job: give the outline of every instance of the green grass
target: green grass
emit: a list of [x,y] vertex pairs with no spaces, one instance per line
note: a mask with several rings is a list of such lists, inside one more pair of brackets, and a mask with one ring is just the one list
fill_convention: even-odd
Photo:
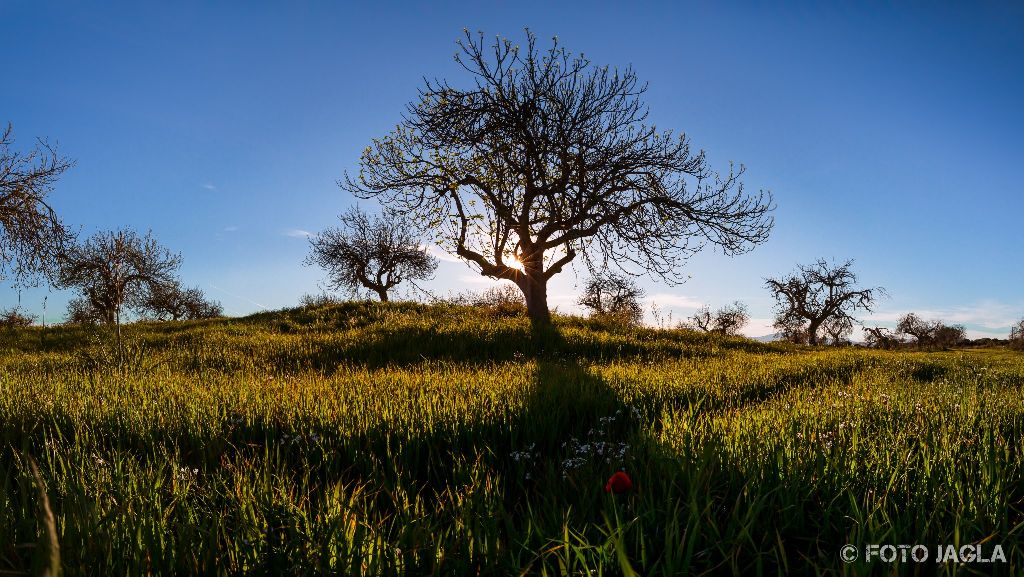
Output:
[[[0,575],[37,574],[53,559],[43,496],[52,509],[64,574],[578,575],[779,574],[1017,574],[1024,570],[1024,452],[1024,354],[1002,351],[923,353],[810,349],[674,331],[610,328],[579,319],[559,318],[555,330],[534,334],[527,320],[468,308],[356,303],[267,313],[241,319],[131,325],[120,356],[108,334],[85,328],[32,328],[0,333]],[[933,556],[927,565],[841,562],[838,549],[844,544],[926,544]],[[1008,564],[934,564],[936,544],[1002,543]],[[629,495],[606,495],[604,481],[623,466],[637,485]],[[41,478],[34,477],[28,458],[36,460]]]

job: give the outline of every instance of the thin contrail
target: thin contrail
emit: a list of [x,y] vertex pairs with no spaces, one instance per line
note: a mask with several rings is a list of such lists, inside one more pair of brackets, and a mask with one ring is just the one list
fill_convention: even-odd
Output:
[[214,285],[210,283],[210,287],[230,296],[240,299],[255,305],[259,307],[263,310],[269,310],[268,308],[261,304],[236,294],[232,293]]

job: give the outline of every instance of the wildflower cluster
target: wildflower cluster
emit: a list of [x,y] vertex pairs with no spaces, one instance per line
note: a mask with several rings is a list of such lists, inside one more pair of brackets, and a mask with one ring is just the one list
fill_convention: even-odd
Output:
[[562,462],[562,478],[566,480],[571,472],[581,468],[588,463],[598,463],[621,465],[624,461],[629,447],[627,443],[610,440],[609,430],[612,430],[616,421],[623,416],[621,408],[615,415],[599,418],[597,426],[590,429],[583,440],[573,437],[568,441],[562,444],[562,448],[567,456]]

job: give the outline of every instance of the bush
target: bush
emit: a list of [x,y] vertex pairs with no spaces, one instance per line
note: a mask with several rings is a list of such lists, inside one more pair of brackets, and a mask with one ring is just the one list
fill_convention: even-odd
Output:
[[527,312],[525,298],[517,286],[507,283],[500,284],[480,291],[465,291],[440,300],[444,304],[460,306],[470,306],[481,309],[495,317],[512,317],[525,316]]
[[335,296],[324,293],[315,295],[309,294],[302,295],[299,300],[299,305],[304,308],[316,308],[341,304],[343,301]]

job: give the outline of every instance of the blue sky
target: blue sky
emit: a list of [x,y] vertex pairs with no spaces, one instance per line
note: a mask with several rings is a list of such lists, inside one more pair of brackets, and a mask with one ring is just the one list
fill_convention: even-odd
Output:
[[[182,279],[222,301],[230,315],[294,305],[301,294],[317,292],[322,272],[300,264],[309,247],[303,232],[321,231],[355,200],[335,185],[345,170],[355,170],[361,149],[392,128],[426,76],[465,80],[452,58],[463,27],[520,40],[527,25],[543,40],[555,34],[568,49],[585,52],[596,64],[631,65],[650,86],[646,98],[655,125],[686,132],[717,169],[726,169],[730,160],[747,166],[746,187],[771,190],[778,205],[772,239],[748,254],[733,259],[709,250],[691,259],[684,272],[692,278],[678,287],[645,280],[646,292],[678,321],[699,305],[746,301],[755,319],[747,333],[767,335],[772,303],[761,280],[817,258],[854,259],[863,284],[884,285],[891,296],[879,303],[873,321],[889,325],[906,310],[967,325],[970,335],[1006,336],[1010,323],[1024,315],[1024,224],[1024,187],[1018,174],[1024,153],[1024,5],[1007,3],[910,3],[806,4],[674,3],[427,2],[389,3],[73,3],[0,0],[0,65],[4,71],[0,122],[12,121],[21,148],[47,136],[78,164],[60,180],[51,200],[65,220],[85,232],[122,227],[152,230],[164,245],[183,254]],[[430,288],[438,293],[487,286],[461,263],[445,261]],[[569,271],[551,286],[551,305],[570,312],[579,279]],[[22,290],[22,305],[39,314],[45,290]],[[61,316],[67,293],[49,293],[47,318]],[[18,292],[3,286],[0,307],[17,302]]]

